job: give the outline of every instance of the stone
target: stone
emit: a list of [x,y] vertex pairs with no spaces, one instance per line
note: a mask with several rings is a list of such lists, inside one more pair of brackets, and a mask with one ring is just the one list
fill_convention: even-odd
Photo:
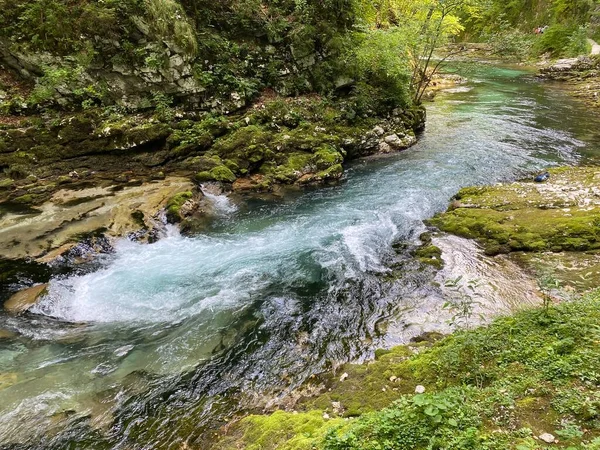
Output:
[[12,313],[21,313],[26,311],[36,304],[39,299],[47,293],[48,284],[41,284],[18,292],[12,296],[5,302],[4,307],[5,310]]
[[556,440],[554,436],[552,434],[548,433],[544,433],[539,436],[540,441],[541,440],[547,443],[554,443]]
[[383,136],[384,133],[385,135],[385,130],[380,126],[375,126],[372,131],[378,136]]
[[380,142],[378,150],[381,153],[391,153],[393,150],[391,146],[388,143],[384,142]]
[[348,373],[345,373],[341,375],[340,380],[341,382],[345,381],[348,377],[349,376]]
[[426,390],[424,386],[422,385],[417,385],[415,389],[415,393],[418,394],[423,394],[425,391]]
[[333,412],[338,416],[343,414],[344,410],[343,406],[342,406],[341,402],[336,402],[335,400],[332,404]]

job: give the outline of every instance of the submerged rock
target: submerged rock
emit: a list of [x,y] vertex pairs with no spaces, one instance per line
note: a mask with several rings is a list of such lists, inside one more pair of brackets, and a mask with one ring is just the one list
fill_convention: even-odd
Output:
[[8,299],[4,304],[4,309],[9,312],[14,313],[21,313],[26,311],[37,303],[39,299],[47,293],[48,284],[42,284],[31,287],[18,292]]

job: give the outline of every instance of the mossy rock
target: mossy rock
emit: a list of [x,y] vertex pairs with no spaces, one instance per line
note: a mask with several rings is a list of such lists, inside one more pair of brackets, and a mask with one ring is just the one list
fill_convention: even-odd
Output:
[[428,245],[424,245],[419,247],[414,251],[414,255],[421,263],[425,264],[430,265],[440,270],[443,266],[442,252],[440,248],[434,245],[430,244]]
[[209,172],[213,180],[221,182],[225,182],[232,183],[237,179],[235,175],[226,165],[222,165],[214,168]]
[[486,253],[491,255],[513,251],[531,251],[535,252],[550,251],[586,251],[600,248],[600,201],[596,200],[595,188],[600,184],[600,168],[596,167],[552,168],[550,180],[542,186],[531,182],[521,182],[504,185],[468,188],[462,189],[456,197],[457,200],[447,212],[436,216],[427,222],[443,231],[465,237],[479,240],[484,246]]
[[[166,215],[169,222],[174,223],[180,222],[183,218],[181,216],[180,211],[183,204],[190,199],[193,198],[193,193],[190,191],[186,191],[177,194],[169,199],[166,206]],[[143,221],[143,214],[142,216],[142,223]]]

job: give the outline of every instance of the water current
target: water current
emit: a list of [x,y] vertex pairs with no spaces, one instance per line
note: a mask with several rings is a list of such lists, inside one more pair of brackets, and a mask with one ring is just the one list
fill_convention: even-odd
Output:
[[[515,69],[483,66],[468,69],[469,83],[442,93],[428,107],[428,125],[418,144],[401,154],[353,162],[340,185],[291,194],[280,200],[255,200],[235,205],[225,197],[210,195],[219,214],[209,231],[192,237],[181,236],[175,229],[155,244],[141,244],[122,239],[113,254],[102,257],[98,270],[52,279],[48,296],[29,314],[17,317],[0,312],[0,327],[15,334],[0,341],[0,446],[24,448],[169,448],[180,448],[184,441],[201,448],[205,429],[264,396],[278,396],[312,376],[346,361],[370,358],[374,349],[390,342],[402,342],[423,331],[443,326],[435,320],[411,321],[434,295],[430,272],[419,270],[399,248],[414,245],[425,228],[421,221],[444,209],[459,187],[514,179],[555,164],[574,162],[599,155],[599,122],[559,89],[539,82],[530,74]],[[390,338],[386,322],[402,323]],[[392,264],[403,269],[391,276]]]

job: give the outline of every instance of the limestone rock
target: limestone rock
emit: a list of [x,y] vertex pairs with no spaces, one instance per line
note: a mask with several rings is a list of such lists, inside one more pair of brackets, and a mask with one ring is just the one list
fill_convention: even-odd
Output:
[[41,284],[18,292],[9,298],[4,305],[4,309],[12,313],[19,313],[27,311],[30,308],[35,305],[40,298],[47,293],[48,284]]
[[541,440],[547,443],[554,443],[556,439],[555,438],[552,434],[548,433],[544,433],[539,436],[540,441]]

